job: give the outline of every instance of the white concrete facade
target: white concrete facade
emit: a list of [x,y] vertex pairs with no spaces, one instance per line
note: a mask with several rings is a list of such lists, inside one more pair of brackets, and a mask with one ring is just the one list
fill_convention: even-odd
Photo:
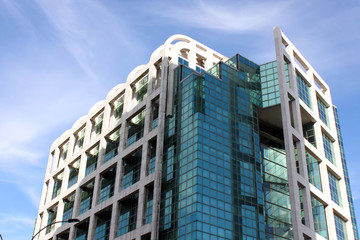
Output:
[[[71,129],[63,133],[51,146],[40,205],[34,231],[35,233],[48,224],[48,211],[56,208],[56,221],[61,221],[63,217],[65,199],[74,194],[74,202],[72,217],[89,223],[87,239],[94,239],[97,218],[97,214],[111,207],[111,221],[109,239],[158,239],[158,226],[159,218],[165,117],[172,114],[174,69],[179,65],[178,60],[179,56],[188,61],[190,69],[199,66],[207,70],[220,61],[227,61],[227,57],[184,35],[175,35],[170,38],[152,54],[148,63],[134,69],[129,75],[126,82],[115,87],[108,93],[105,100],[99,102],[92,107],[87,115],[75,122]],[[329,240],[337,240],[334,219],[334,213],[346,222],[346,229],[349,240],[354,238],[340,153],[329,87],[284,34],[276,26],[274,29],[275,47],[280,89],[282,120],[287,159],[292,212],[292,221],[294,232],[294,239],[325,239],[315,232],[312,214],[311,196],[315,197],[325,205]],[[138,194],[136,229],[118,237],[119,206],[121,201],[134,194]],[[142,155],[139,181],[122,190],[124,172],[124,159],[141,148]],[[309,183],[305,151],[311,153],[319,162],[323,192]],[[128,130],[132,117],[145,110],[145,119],[142,137],[127,147]],[[102,174],[113,168],[116,169],[113,196],[99,204]],[[46,234],[45,230],[35,239],[56,239],[60,234],[69,231],[69,239],[75,239],[77,224],[65,224],[57,223],[54,230]],[[310,88],[313,107],[309,108],[298,96],[296,73],[302,74]],[[93,181],[93,193],[91,209],[79,215],[82,187],[87,185]],[[120,130],[120,140],[117,155],[105,162],[105,153],[108,139],[116,130]],[[317,148],[303,138],[302,115],[306,115],[314,124]],[[329,171],[337,177],[340,187],[341,207],[331,200],[328,176]],[[146,192],[149,187],[153,187],[152,223],[144,224],[145,214]],[[322,137],[324,132],[333,142],[335,164],[331,163],[325,156]],[[96,169],[86,176],[87,154],[98,148]],[[321,98],[328,108],[329,124],[325,124],[320,120],[317,105],[317,98]],[[136,84],[147,76],[147,91],[145,100],[139,101],[134,97],[137,93]],[[155,171],[149,175],[149,166],[150,156],[149,143],[156,140],[156,154]],[[124,98],[123,112],[121,118],[115,119],[115,103],[120,97]],[[75,184],[68,187],[70,171],[78,163],[78,178]],[[299,195],[299,185],[303,190],[305,225],[301,221],[301,213]],[[155,103],[158,107],[158,123],[156,128],[152,128],[154,116],[153,109]],[[290,88],[286,83],[284,65],[284,61],[288,62],[290,78]],[[52,197],[56,179],[61,179],[61,187],[57,196]],[[297,170],[294,149],[294,141],[298,150],[299,174]],[[84,129],[83,146],[79,148],[79,137]],[[96,133],[96,125],[102,120],[100,133]],[[292,101],[289,106],[289,97]]]
[[[195,68],[196,64],[200,61],[203,68],[208,69],[218,62],[228,60],[225,56],[184,35],[173,35],[165,43],[152,53],[149,63],[135,68],[129,75],[125,83],[114,87],[108,94],[106,99],[95,104],[90,110],[88,114],[77,120],[71,129],[63,133],[51,146],[38,216],[35,226],[34,233],[48,224],[48,210],[56,208],[56,221],[63,220],[64,199],[75,193],[75,197],[72,218],[77,218],[82,222],[89,220],[88,239],[94,239],[96,223],[96,214],[101,212],[105,209],[112,207],[110,234],[109,239],[135,239],[139,240],[151,233],[151,239],[157,239],[161,188],[161,177],[165,114],[171,114],[172,106],[173,71],[178,65],[178,56],[188,61],[191,68]],[[136,229],[124,235],[117,237],[117,227],[119,215],[119,202],[136,192],[138,193],[138,205]],[[121,189],[124,168],[122,160],[138,149],[142,149],[140,180],[126,189]],[[143,137],[129,146],[126,146],[127,136],[127,128],[131,118],[145,109],[145,117]],[[114,167],[116,168],[116,176],[113,196],[103,202],[99,203],[99,196],[101,181],[101,174]],[[75,239],[75,225],[57,223],[54,230],[46,234],[45,230],[40,233],[37,239],[57,239],[57,235],[69,231],[69,239]],[[116,129],[120,129],[120,141],[117,154],[104,164],[105,150],[107,144],[106,140]],[[91,209],[79,215],[79,209],[81,198],[81,187],[93,181],[94,183]],[[150,185],[154,188],[152,222],[144,225],[144,205],[146,200],[145,189]],[[99,149],[96,169],[85,177],[85,171],[88,153],[95,147]],[[135,99],[136,83],[148,75],[147,96],[143,101],[139,102]],[[149,161],[149,141],[156,140],[157,145],[155,170],[153,174],[148,175]],[[68,181],[71,166],[80,159],[77,183],[68,188]],[[124,111],[120,119],[115,119],[115,103],[122,95],[124,99]],[[155,101],[159,107],[158,126],[152,130],[152,108]],[[56,197],[52,198],[54,183],[56,178],[61,178],[62,182],[60,192]],[[76,136],[85,128],[83,147],[79,149]],[[95,126],[101,114],[103,123],[99,134],[95,134]],[[65,150],[67,151],[66,158],[62,157]]]
[[[305,237],[312,239],[324,239],[323,237],[315,233],[313,219],[311,203],[311,195],[324,204],[325,208],[329,240],[336,240],[337,238],[334,221],[334,214],[340,217],[346,224],[347,239],[355,239],[351,221],[349,206],[344,177],[344,172],[342,167],[339,144],[337,136],[337,132],[333,110],[333,106],[329,87],[326,83],[279,28],[275,27],[274,32],[276,56],[279,78],[282,118],[284,137],[287,159],[292,212],[292,219],[295,239],[306,239]],[[310,184],[308,178],[307,164],[305,155],[305,151],[311,153],[319,162],[322,191]],[[307,82],[307,84],[310,88],[310,100],[312,104],[312,108],[310,108],[299,98],[296,79],[296,74],[300,74]],[[315,135],[317,146],[316,148],[303,137],[302,119],[302,115],[306,115],[314,124]],[[331,198],[328,173],[335,175],[340,185],[340,195],[342,207],[332,201]],[[334,164],[325,157],[325,153],[322,135],[324,132],[333,142]],[[320,118],[317,103],[317,98],[320,98],[327,105],[328,117],[329,122],[327,126]],[[299,186],[301,186],[303,190],[305,220],[306,224],[302,224],[300,215]],[[293,145],[295,141],[297,145],[300,173],[297,172],[296,167],[295,155]],[[286,60],[289,68],[290,88],[286,82],[284,66]],[[290,103],[288,99],[293,99]]]

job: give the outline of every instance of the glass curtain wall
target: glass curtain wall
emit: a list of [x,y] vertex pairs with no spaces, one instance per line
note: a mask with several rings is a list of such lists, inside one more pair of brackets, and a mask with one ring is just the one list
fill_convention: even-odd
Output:
[[209,72],[201,75],[182,65],[175,70],[175,90],[174,116],[166,119],[162,196],[160,219],[160,239],[265,239],[264,202],[262,190],[261,163],[261,155],[257,112],[261,102],[259,68],[256,64],[236,54],[233,60],[236,68],[221,62],[213,67]]

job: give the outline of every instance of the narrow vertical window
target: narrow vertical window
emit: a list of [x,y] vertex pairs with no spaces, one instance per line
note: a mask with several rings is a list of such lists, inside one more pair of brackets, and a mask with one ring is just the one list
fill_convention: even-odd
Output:
[[343,220],[338,216],[335,214],[334,213],[334,218],[336,230],[337,240],[348,240],[346,229],[346,226],[344,220]]
[[79,211],[79,215],[87,211],[91,208],[92,203],[93,191],[94,185],[94,181],[91,181],[91,182],[81,187],[81,199]]
[[159,99],[158,99],[152,103],[152,118],[151,129],[155,129],[158,125],[159,109]]
[[334,158],[333,147],[333,143],[331,139],[324,133],[322,134],[323,138],[323,141],[325,156],[331,163],[335,164]]
[[122,184],[122,189],[124,189],[130,186],[139,181],[140,177],[140,171],[142,154],[142,150],[141,148],[134,153],[124,158],[123,161],[124,167],[123,165],[124,172]]
[[66,159],[68,155],[68,151],[69,143],[68,141],[66,142],[60,146],[60,153],[59,157],[58,166],[59,167],[61,163],[63,163]]
[[47,197],[49,189],[49,181],[45,183],[45,189],[46,187],[44,199],[44,205],[46,203],[47,199]]
[[294,154],[296,166],[296,170],[299,175],[300,173],[300,165],[299,161],[298,152],[297,143],[299,142],[294,141],[294,138],[293,140],[293,144]]
[[89,220],[86,220],[86,221],[76,226],[76,240],[87,240],[88,238],[88,232],[89,224]]
[[85,127],[84,127],[76,133],[76,146],[77,150],[78,150],[82,149],[84,142],[85,131]]
[[133,96],[137,101],[139,103],[144,100],[147,96],[148,80],[148,75],[146,75],[146,76],[137,82],[133,87]]
[[329,125],[328,118],[327,107],[323,101],[319,98],[317,98],[318,109],[319,113],[319,117],[328,127]]
[[289,73],[289,60],[287,60],[284,56],[285,60],[284,58],[285,62],[284,60],[284,66],[286,81],[288,87],[291,87]]
[[69,171],[68,188],[69,188],[75,184],[77,183],[79,170],[80,163],[80,159],[79,159],[74,162],[74,163],[69,165]]
[[69,142],[65,143],[67,144],[64,144],[63,149],[63,153],[62,158],[65,162],[66,157],[67,159],[68,154]]
[[153,200],[153,186],[146,188],[146,194],[145,211],[145,224],[152,222],[152,218]]
[[99,203],[100,203],[108,199],[113,196],[114,192],[114,187],[116,172],[116,168],[114,167],[104,173],[101,174],[101,186],[99,198]]
[[63,172],[62,172],[53,178],[54,180],[54,184],[52,198],[53,199],[59,195],[61,191],[63,176]]
[[317,233],[322,236],[326,239],[328,239],[328,235],[326,218],[325,211],[325,206],[319,201],[314,197],[312,195],[311,197],[312,210],[313,214],[314,226],[316,233]]
[[304,78],[298,73],[296,75],[298,86],[298,93],[301,100],[311,109],[312,109],[310,94],[310,87]]
[[127,122],[127,144],[125,145],[129,146],[143,137],[144,131],[145,113],[145,109],[139,113],[129,120]]
[[175,157],[175,150],[174,145],[172,145],[167,148],[165,153],[166,159],[166,173],[165,171],[166,177],[166,181],[168,181],[174,177],[174,173]]
[[109,240],[110,230],[111,217],[112,207],[108,207],[107,209],[98,214],[96,214],[96,223],[95,236],[95,240]]
[[156,158],[156,139],[152,141],[149,144],[149,150],[150,154],[149,158],[150,157],[148,165],[148,175],[152,174],[155,170]]
[[138,200],[138,193],[135,194],[121,201],[119,205],[119,211],[120,211],[119,215],[118,236],[124,235],[125,234],[135,229],[136,229],[137,212]]
[[93,130],[97,137],[100,133],[101,135],[103,123],[103,118],[104,114],[102,113],[98,115],[92,120],[93,122]]
[[93,148],[89,151],[88,151],[86,155],[87,155],[87,161],[86,165],[85,176],[86,176],[95,171],[97,164],[99,148],[99,145],[97,145],[97,146]]
[[[75,192],[68,197],[63,199],[64,205],[63,216],[62,221],[66,221],[72,218],[73,212],[74,202],[75,196]],[[65,224],[65,222],[62,223]]]
[[120,97],[119,98],[119,99],[114,102],[114,113],[115,119],[120,119],[123,113],[124,101],[124,95]]
[[314,125],[312,122],[304,125],[303,126],[303,135],[305,139],[315,147],[317,147],[316,144],[315,133],[314,129]]
[[110,160],[110,159],[114,157],[118,154],[118,150],[120,139],[120,128],[107,137],[106,138],[106,146],[104,162],[106,162]]
[[49,172],[50,174],[53,166],[54,161],[55,151],[53,151],[52,153],[51,151],[50,158],[50,165]]
[[172,204],[172,190],[170,190],[166,192],[165,197],[164,216],[164,224],[163,226],[164,230],[169,229],[171,226]]
[[299,198],[300,204],[301,216],[301,220],[302,224],[306,225],[304,224],[306,224],[305,217],[304,202],[304,188],[301,186],[299,186]]
[[160,85],[161,79],[162,63],[161,58],[156,64],[155,62],[156,74],[156,78],[153,83],[153,88],[152,88],[153,90],[157,89]]
[[328,172],[329,179],[329,183],[330,187],[331,198],[334,202],[340,206],[342,206],[340,192],[340,188],[338,179],[332,174],[333,173]]
[[319,164],[318,162],[310,153],[306,152],[306,156],[308,173],[309,182],[312,184],[321,191],[322,191],[321,181],[320,174]]
[[55,227],[55,224],[52,224],[56,221],[57,211],[57,204],[56,206],[51,208],[52,209],[48,209],[48,218],[47,225],[48,225],[46,229],[46,234],[47,234],[53,231]]

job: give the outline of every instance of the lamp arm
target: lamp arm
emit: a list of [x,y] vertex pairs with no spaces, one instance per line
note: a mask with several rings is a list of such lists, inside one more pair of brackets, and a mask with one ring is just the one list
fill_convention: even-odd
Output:
[[64,222],[69,222],[67,221],[56,221],[58,222],[54,222],[49,224],[38,231],[32,238],[32,240],[43,230],[48,227],[54,224]]

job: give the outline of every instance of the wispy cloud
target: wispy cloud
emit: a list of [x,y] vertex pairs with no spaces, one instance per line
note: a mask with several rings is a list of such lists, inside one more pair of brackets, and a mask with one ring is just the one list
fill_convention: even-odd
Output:
[[17,24],[21,26],[23,30],[25,30],[31,33],[32,37],[36,37],[34,25],[33,25],[24,12],[23,7],[14,0],[0,0],[0,6],[3,6],[11,16],[15,19]]
[[[41,32],[38,39],[30,43],[27,40],[28,32],[24,33],[21,42],[24,51],[10,50],[14,61],[1,59],[6,65],[0,66],[0,76],[3,87],[0,91],[0,108],[4,117],[0,126],[1,137],[0,142],[0,181],[5,185],[3,191],[10,191],[15,194],[25,195],[28,202],[37,210],[39,202],[42,181],[47,162],[49,145],[79,117],[87,113],[92,104],[106,96],[107,83],[111,85],[111,80],[103,85],[103,73],[115,68],[114,59],[119,59],[120,52],[129,55],[129,49],[137,49],[141,51],[142,45],[131,37],[132,33],[122,20],[112,14],[101,2],[80,0],[51,1],[39,0],[34,3],[30,3],[25,7],[16,1],[0,0],[0,7],[4,6],[2,13],[12,16],[18,25],[30,31],[36,26],[35,30]],[[24,12],[23,8],[31,6],[31,11]],[[36,12],[37,16],[31,16],[32,11]],[[1,228],[6,225],[3,221]],[[35,25],[40,22],[41,26]],[[31,224],[35,223],[32,218]],[[5,223],[10,224],[10,220]]]
[[12,223],[16,223],[28,225],[33,225],[34,221],[35,220],[22,216],[12,216],[8,215],[0,214],[0,222],[2,225]]
[[32,226],[34,225],[34,219],[30,218],[27,216],[20,215],[16,215],[0,214],[0,226],[1,232],[3,236],[6,234],[13,233],[20,230],[27,229]]
[[73,1],[69,0],[65,1],[57,1],[35,0],[38,4],[55,28],[58,35],[74,58],[91,80],[98,83],[100,78],[95,70],[93,70],[97,63],[99,52],[105,51],[112,52],[115,50],[110,47],[121,46],[125,49],[133,47],[134,41],[130,41],[127,27],[118,17],[113,15],[104,5],[97,1],[84,1],[86,0]]
[[225,4],[226,3],[215,1],[193,1],[190,5],[184,6],[171,6],[164,11],[162,10],[161,11],[154,9],[154,13],[174,20],[179,23],[186,24],[192,27],[220,30],[226,32],[239,33],[247,31],[256,31],[263,28],[271,26],[281,18],[285,11],[293,1],[283,2],[280,4],[274,4],[274,2],[262,1],[238,1]]

